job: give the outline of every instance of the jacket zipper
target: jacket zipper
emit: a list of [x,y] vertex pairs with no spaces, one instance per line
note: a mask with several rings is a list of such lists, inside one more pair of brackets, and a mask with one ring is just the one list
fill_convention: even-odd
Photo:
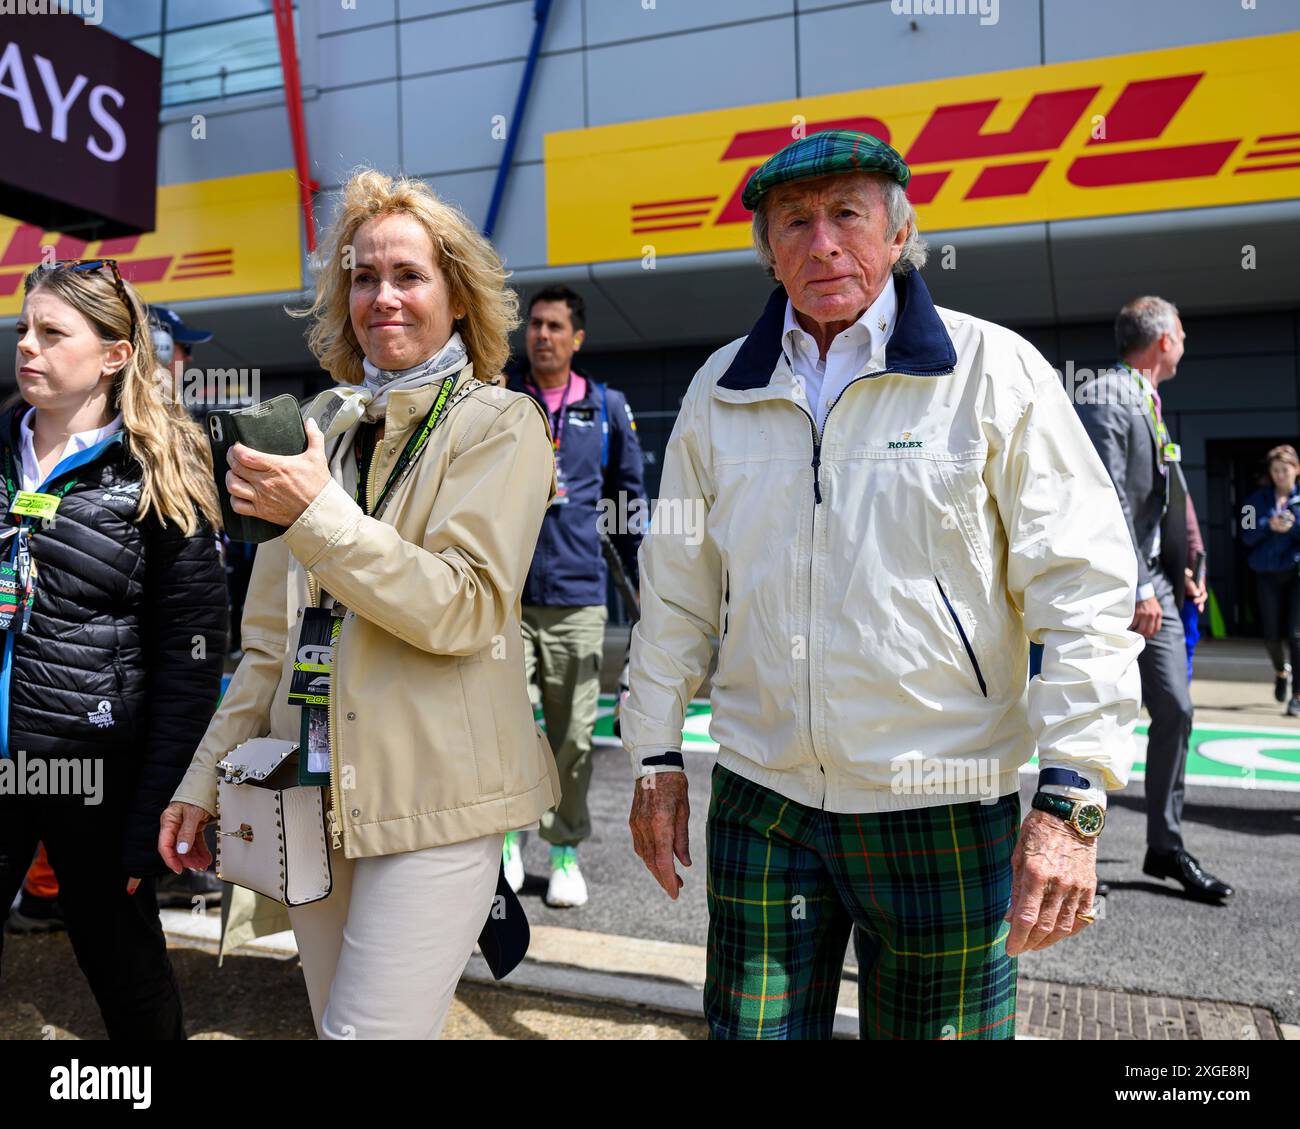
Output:
[[328,817],[332,849],[340,849],[342,845],[341,836],[339,775],[335,731],[337,714],[335,678],[338,668],[338,647],[341,637],[341,630],[335,644],[334,657],[334,671],[331,675],[331,684],[327,712],[327,739],[330,761],[330,807]]
[[134,712],[129,704],[127,690],[127,678],[125,668],[121,658],[121,643],[115,643],[113,663],[119,699],[126,722],[134,729]]
[[[810,747],[824,782],[826,778],[825,768],[817,752],[814,733],[813,712],[814,707],[813,678],[813,652],[811,636],[813,625],[813,591],[816,549],[816,506],[822,502],[819,481],[820,453],[822,437],[812,413],[796,403],[796,407],[808,418],[813,442],[814,506],[809,552],[809,636],[806,649],[809,727],[808,732]],[[825,804],[825,791],[823,790],[822,808]]]
[[[339,651],[342,635],[341,629],[334,644],[333,667],[327,711],[327,741],[330,759],[330,806],[327,818],[331,837],[332,849],[342,848],[340,778],[336,735],[337,731],[337,674],[339,670]],[[378,440],[372,453],[367,470],[367,478],[364,485],[367,514],[373,514],[375,505],[375,494],[378,445]],[[317,605],[319,588],[313,576],[308,572],[309,592],[313,606]]]
[[366,512],[369,516],[374,514],[375,500],[374,493],[376,476],[375,472],[379,461],[377,457],[382,441],[377,439],[373,448],[367,469],[367,480],[365,486]]
[[[940,372],[928,373],[905,369],[886,369],[862,374],[849,382],[827,409],[826,419],[828,422],[830,413],[842,398],[845,391],[854,384],[862,380],[888,375],[939,376],[951,374],[954,370],[950,368]],[[812,429],[813,445],[812,467],[814,472],[814,502],[819,505],[822,501],[820,486],[820,474],[822,438],[824,431],[819,433],[811,413],[805,412],[809,417]]]
[[965,631],[940,581],[936,576],[935,581],[946,608],[958,632],[973,669],[983,696],[988,697],[987,686],[971,644]]
[[[812,604],[816,549],[816,507],[823,502],[820,484],[821,453],[824,429],[819,431],[814,415],[805,408],[800,407],[809,421],[813,447],[811,466],[814,474],[814,506],[810,550],[809,579],[809,631],[811,636],[813,617]],[[813,704],[814,700],[812,679],[813,661],[812,641],[810,636],[807,651],[809,707],[809,739],[813,754],[824,780],[826,773],[816,749],[813,720]],[[887,369],[863,374],[848,383],[827,409],[825,419],[828,424],[830,415],[848,388],[859,381],[887,374],[910,375],[932,375],[911,372],[900,369]],[[823,795],[823,809],[826,802]]]

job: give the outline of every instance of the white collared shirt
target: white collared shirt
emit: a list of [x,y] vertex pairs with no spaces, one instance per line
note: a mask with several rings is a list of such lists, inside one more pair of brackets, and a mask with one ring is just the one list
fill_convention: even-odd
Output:
[[[38,491],[44,481],[34,449],[33,424],[36,408],[25,413],[20,424],[21,478],[21,488],[26,491]],[[113,434],[123,426],[123,417],[120,413],[105,427],[73,434],[69,439],[55,466],[69,456],[91,448]]]
[[787,300],[782,342],[786,357],[821,431],[824,427],[827,411],[848,384],[866,368],[871,359],[884,349],[895,327],[897,312],[897,298],[892,275],[881,293],[859,319],[835,337],[824,360],[815,340],[797,321],[792,303]]

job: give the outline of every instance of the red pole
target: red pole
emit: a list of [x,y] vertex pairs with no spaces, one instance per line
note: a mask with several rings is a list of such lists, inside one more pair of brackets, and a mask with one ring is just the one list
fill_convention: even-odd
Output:
[[316,238],[312,194],[319,189],[319,183],[311,177],[299,71],[293,25],[292,0],[273,0],[273,5],[288,115],[302,206],[308,251],[315,252]]

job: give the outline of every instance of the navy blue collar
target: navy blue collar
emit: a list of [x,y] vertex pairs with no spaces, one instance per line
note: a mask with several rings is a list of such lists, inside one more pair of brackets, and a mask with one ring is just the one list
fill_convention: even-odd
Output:
[[[885,349],[885,370],[910,375],[933,376],[948,374],[955,367],[957,356],[952,341],[936,311],[927,288],[915,270],[892,276],[898,303],[896,327]],[[717,385],[734,390],[755,389],[769,384],[781,353],[787,295],[785,288],[779,284],[771,295],[763,312]]]

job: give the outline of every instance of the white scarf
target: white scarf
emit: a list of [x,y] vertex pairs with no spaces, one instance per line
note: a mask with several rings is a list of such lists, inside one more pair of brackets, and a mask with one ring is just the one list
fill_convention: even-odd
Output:
[[365,378],[361,386],[339,385],[318,395],[306,411],[305,418],[315,419],[326,440],[341,436],[329,458],[331,474],[350,494],[356,490],[356,462],[351,456],[356,424],[384,419],[389,398],[394,391],[410,389],[441,381],[451,374],[470,367],[468,357],[460,334],[454,333],[440,351],[428,360],[405,370],[380,370],[368,360],[363,361]]
[[338,385],[318,395],[307,410],[306,418],[314,419],[327,439],[340,435],[362,420],[373,422],[384,418],[389,398],[393,391],[415,388],[441,380],[469,364],[467,353],[459,333],[453,332],[446,344],[430,359],[405,370],[380,370],[367,359],[363,360],[364,380],[360,386]]

